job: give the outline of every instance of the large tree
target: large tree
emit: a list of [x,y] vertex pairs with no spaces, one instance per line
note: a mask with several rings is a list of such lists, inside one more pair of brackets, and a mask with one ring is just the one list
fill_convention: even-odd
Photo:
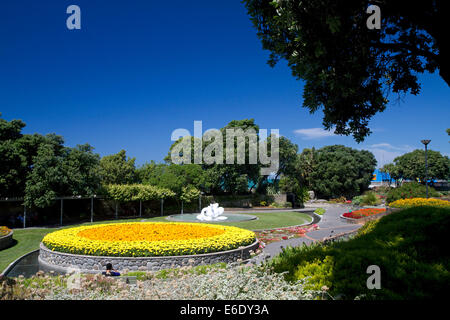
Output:
[[96,193],[100,187],[100,180],[99,169],[100,155],[93,153],[93,149],[89,144],[79,145],[74,148],[64,147],[62,138],[58,136],[53,136],[48,143],[42,143],[38,148],[36,156],[33,157],[33,166],[27,177],[25,192],[25,204],[29,207],[45,207],[51,205],[54,201],[56,197],[67,196],[90,196]]
[[[413,180],[418,179],[423,183],[425,182],[426,171],[425,160],[425,151],[418,149],[405,154],[394,159],[395,169],[398,174],[398,176],[404,179],[409,179]],[[427,153],[428,175],[428,179],[434,180],[435,179],[450,179],[450,160],[448,156],[443,156],[439,151],[428,150]]]
[[130,184],[135,182],[136,178],[135,158],[131,158],[127,157],[125,150],[122,150],[116,154],[105,156],[100,160],[100,172],[102,179],[102,185],[117,184]]
[[[201,153],[210,155],[221,163],[214,162],[210,163],[204,158],[200,166],[204,170],[201,187],[204,192],[211,193],[227,193],[238,194],[247,193],[249,188],[256,185],[260,180],[260,170],[262,166],[260,162],[256,159],[256,163],[250,163],[250,149],[255,152],[257,159],[259,136],[258,137],[259,126],[255,124],[254,119],[245,119],[241,120],[234,120],[230,122],[224,127],[220,129],[221,136],[216,139],[221,139],[218,144],[215,138],[207,139],[203,137]],[[227,129],[234,130],[242,130],[243,134],[253,131],[256,135],[255,140],[256,144],[256,148],[251,148],[255,145],[250,143],[248,136],[244,138],[245,144],[245,150],[241,150],[243,155],[243,163],[238,163],[238,138],[231,139],[231,131],[229,136],[233,154],[228,154],[234,159],[232,164],[227,164]],[[172,163],[172,152],[181,156],[190,150],[190,159],[186,160],[191,163],[195,163],[195,150],[194,146],[195,142],[200,140],[199,138],[189,137],[185,140],[190,143],[184,148],[180,148],[184,138],[181,138],[172,144],[168,155],[165,159],[168,163]],[[212,147],[217,145],[217,149]]]
[[[412,3],[408,0],[379,0],[375,1],[363,0],[243,0],[265,49],[270,51],[269,65],[274,66],[281,58],[287,61],[294,76],[305,81],[303,96],[303,106],[313,112],[323,109],[323,126],[329,130],[335,127],[335,133],[348,135],[352,134],[358,143],[371,133],[368,125],[370,118],[387,107],[389,91],[397,94],[410,93],[415,95],[420,92],[420,84],[416,75],[424,72],[433,72],[438,69],[442,78],[449,84],[450,80],[448,53],[444,45],[447,41],[447,13],[443,10],[444,0],[421,1]],[[368,5],[377,4],[381,10],[381,29],[369,30],[366,23],[369,16],[366,12]]]
[[318,149],[315,153],[315,165],[310,178],[312,188],[319,197],[332,198],[343,196],[350,198],[363,192],[368,189],[377,163],[375,157],[371,152],[364,150],[358,150],[340,145],[333,145]]

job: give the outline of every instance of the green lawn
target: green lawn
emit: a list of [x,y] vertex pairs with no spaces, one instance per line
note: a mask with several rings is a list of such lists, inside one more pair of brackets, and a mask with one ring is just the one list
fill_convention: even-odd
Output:
[[[32,228],[30,229],[14,229],[14,233],[13,237],[16,241],[15,245],[7,249],[0,251],[0,272],[4,270],[9,264],[21,256],[29,252],[39,248],[39,244],[44,236],[48,233],[60,229],[58,228],[42,228],[36,229]],[[219,224],[241,227],[245,229],[254,230],[276,228],[303,224],[311,221],[311,217],[303,213],[297,212],[261,212],[259,213],[248,213],[251,215],[258,216],[257,220],[246,221],[233,223],[228,223],[224,222]],[[128,222],[145,220],[146,221],[161,221],[168,222],[164,217],[158,217],[156,218],[144,218],[121,220],[112,220],[95,222],[92,224],[119,222]],[[79,225],[66,226],[65,228],[78,226]],[[93,223],[86,223],[82,225],[89,225]]]

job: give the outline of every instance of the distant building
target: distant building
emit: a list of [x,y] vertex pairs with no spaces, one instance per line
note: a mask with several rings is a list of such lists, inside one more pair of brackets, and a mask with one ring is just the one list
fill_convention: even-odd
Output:
[[387,173],[382,172],[378,169],[376,169],[373,173],[373,175],[369,188],[372,188],[382,186],[389,186],[391,182],[391,186],[395,186],[395,185],[394,181],[391,181],[390,175]]

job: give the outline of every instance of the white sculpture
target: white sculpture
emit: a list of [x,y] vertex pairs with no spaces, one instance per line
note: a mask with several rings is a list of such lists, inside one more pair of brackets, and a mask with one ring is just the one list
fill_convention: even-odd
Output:
[[228,217],[222,216],[224,209],[223,207],[219,207],[219,203],[213,203],[207,207],[202,209],[201,213],[195,217],[199,220],[204,221],[220,221],[228,219],[226,218]]

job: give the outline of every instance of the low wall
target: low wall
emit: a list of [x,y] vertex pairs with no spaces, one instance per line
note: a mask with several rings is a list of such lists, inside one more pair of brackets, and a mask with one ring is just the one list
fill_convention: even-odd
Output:
[[13,231],[10,232],[10,233],[5,236],[1,237],[0,238],[0,250],[6,249],[7,248],[11,246],[12,246],[13,242]]
[[189,265],[192,266],[211,264],[222,262],[228,263],[235,262],[240,259],[245,260],[250,258],[250,251],[255,252],[259,246],[259,242],[255,241],[254,243],[248,246],[232,250],[213,253],[192,255],[152,257],[116,257],[92,256],[63,253],[50,250],[41,243],[40,246],[39,263],[46,269],[53,270],[57,272],[67,272],[69,268],[75,268],[84,273],[97,273],[105,270],[106,263],[111,263],[114,269],[121,271],[127,269],[131,271],[154,271],[171,268],[175,268]]

